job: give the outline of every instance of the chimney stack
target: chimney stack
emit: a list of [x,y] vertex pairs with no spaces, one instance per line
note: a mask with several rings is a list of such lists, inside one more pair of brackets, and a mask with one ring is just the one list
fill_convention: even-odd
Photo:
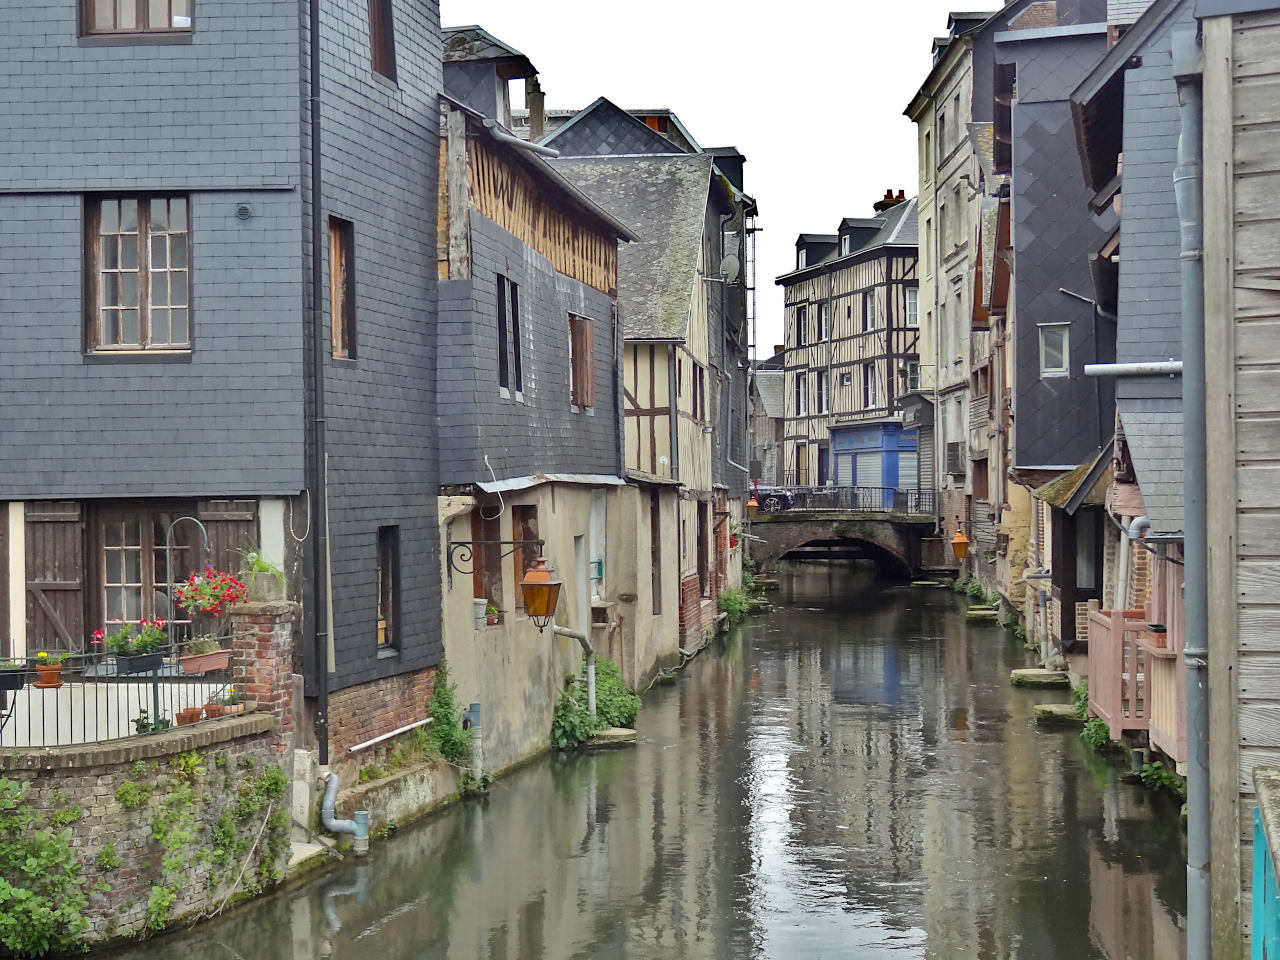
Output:
[[905,202],[905,190],[899,190],[896,197],[892,188],[886,190],[884,198],[873,204],[873,210],[877,213],[882,212],[900,203]]
[[544,95],[537,76],[525,78],[525,95],[528,112],[530,141],[535,143],[541,140],[545,133],[545,118]]
[[774,346],[774,354],[782,353],[785,348],[785,344],[778,344]]

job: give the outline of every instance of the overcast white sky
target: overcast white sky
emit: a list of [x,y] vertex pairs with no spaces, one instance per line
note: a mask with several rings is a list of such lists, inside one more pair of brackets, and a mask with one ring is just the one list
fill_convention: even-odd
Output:
[[890,187],[915,195],[917,179],[915,127],[902,112],[929,72],[931,38],[945,34],[947,12],[952,9],[995,9],[1000,0],[968,6],[955,0],[761,2],[713,3],[706,0],[441,0],[444,26],[477,24],[526,55],[538,69],[548,108],[578,108],[603,95],[625,109],[670,107],[703,147],[734,145],[746,156],[745,188],[760,204],[757,262],[758,346],[762,357],[782,338],[781,292],[772,279],[792,267],[797,233],[834,231],[843,216],[871,216],[871,205]]

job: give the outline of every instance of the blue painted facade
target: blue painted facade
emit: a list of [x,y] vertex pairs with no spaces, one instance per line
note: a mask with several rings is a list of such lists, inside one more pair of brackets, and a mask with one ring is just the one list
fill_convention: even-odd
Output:
[[[881,423],[838,426],[832,426],[830,430],[831,453],[835,461],[836,485],[877,486],[896,489],[899,485],[901,452],[917,453],[918,447],[918,435],[915,429],[905,429],[899,423]],[[857,474],[856,459],[859,454],[880,455],[879,481],[874,483]]]

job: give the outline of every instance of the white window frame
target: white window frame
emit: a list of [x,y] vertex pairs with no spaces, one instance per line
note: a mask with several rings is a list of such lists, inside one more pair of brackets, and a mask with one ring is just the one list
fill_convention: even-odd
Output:
[[841,245],[840,249],[841,253],[841,256],[848,256],[852,251],[852,244],[850,235],[847,234],[842,236],[840,241]]
[[862,332],[868,332],[877,329],[878,321],[875,294],[875,289],[863,291],[862,298],[863,317]]
[[918,306],[918,295],[919,291],[917,287],[908,287],[905,291],[905,326],[910,327],[919,327]]
[[797,269],[804,269],[807,265],[807,249],[802,248],[797,251]]
[[796,417],[804,417],[808,415],[808,403],[807,376],[803,373],[797,373]]
[[795,330],[794,345],[797,347],[802,347],[807,345],[807,305],[802,304],[795,307]]
[[914,391],[920,389],[920,363],[917,361],[908,361],[906,366],[905,375],[905,385],[906,391]]
[[877,374],[875,362],[863,363],[863,410],[875,409],[877,403]]
[[818,406],[817,412],[821,414],[826,414],[830,412],[828,377],[826,371],[820,371],[815,372],[815,396]]
[[819,304],[818,321],[818,325],[816,341],[823,341],[829,339],[831,335],[830,314],[830,305],[829,301],[825,301]]
[[[1041,378],[1068,377],[1070,373],[1069,323],[1047,323],[1038,325],[1039,331],[1039,361]],[[1060,334],[1062,361],[1060,366],[1048,366],[1046,362],[1046,343],[1048,334]]]

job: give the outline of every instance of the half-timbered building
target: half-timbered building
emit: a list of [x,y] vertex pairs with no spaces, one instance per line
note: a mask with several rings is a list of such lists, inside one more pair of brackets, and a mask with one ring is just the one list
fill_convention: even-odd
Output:
[[876,203],[873,218],[844,218],[837,233],[829,235],[801,234],[796,245],[796,268],[776,279],[784,289],[785,313],[784,399],[786,416],[781,456],[783,477],[789,486],[839,485],[914,491],[920,488],[916,433],[903,429],[899,397],[920,387],[921,359],[918,294],[916,201],[900,192]]
[[626,341],[623,368],[626,464],[633,477],[678,481],[678,571],[681,641],[688,649],[700,643],[717,618],[716,598],[721,587],[741,582],[741,550],[733,527],[744,516],[748,451],[746,384],[746,275],[749,226],[755,203],[742,192],[742,157],[735,151],[683,151],[643,122],[601,98],[543,142],[564,154],[552,164],[630,227],[641,238],[620,251],[619,313]]

